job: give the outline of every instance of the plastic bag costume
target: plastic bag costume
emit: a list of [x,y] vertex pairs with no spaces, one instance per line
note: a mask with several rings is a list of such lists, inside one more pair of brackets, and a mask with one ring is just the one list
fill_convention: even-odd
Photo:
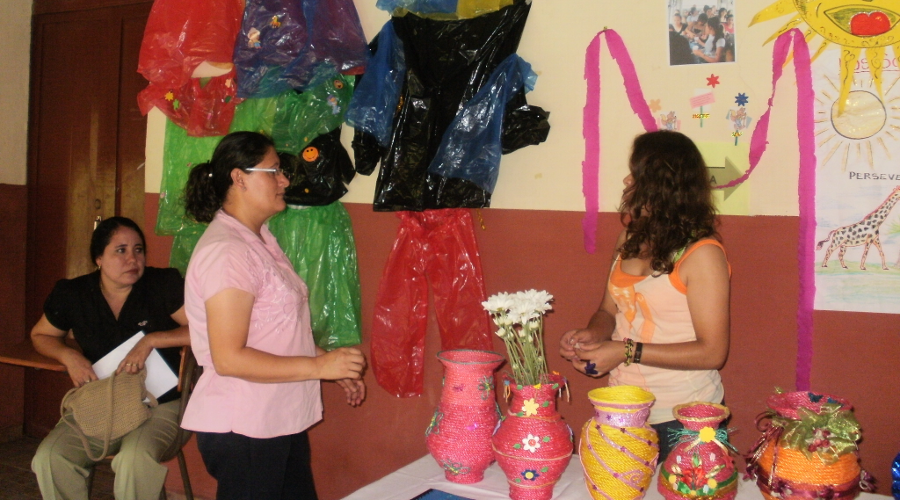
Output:
[[[505,59],[516,52],[531,4],[521,0],[509,7],[471,19],[438,21],[411,14],[390,19],[391,27],[381,30],[373,61],[389,61],[374,67],[364,75],[351,102],[348,123],[358,128],[353,144],[357,171],[364,174],[371,173],[379,159],[381,163],[373,207],[379,211],[420,210],[446,208],[482,208],[490,205],[490,192],[464,179],[443,177],[427,171],[459,111],[492,79],[492,75]],[[500,144],[496,148],[508,153],[525,146],[542,143],[549,132],[548,113],[539,107],[527,105],[524,95],[525,89],[521,88],[505,103],[498,102],[504,95],[499,90],[493,93],[494,107],[504,108],[501,136],[489,139]],[[395,55],[381,54],[381,35],[389,36],[392,31],[397,37],[388,44]],[[391,121],[391,132],[387,142],[376,138],[386,119]],[[369,88],[379,88],[397,98],[392,102],[367,93]],[[356,100],[375,101],[379,104],[358,110]],[[397,92],[395,85],[401,81],[403,87]],[[505,82],[510,83],[510,78],[497,76]],[[448,154],[463,153],[457,148]]]
[[[339,140],[342,112],[352,91],[352,79],[335,75],[332,79],[302,95],[290,90],[275,98],[244,100],[237,108],[230,131],[251,130],[272,134],[275,129],[285,131],[281,138],[300,148],[299,155],[280,151],[282,166],[291,180],[284,199],[292,206],[269,221],[270,229],[298,273],[309,286],[312,327],[317,345],[327,350],[361,343],[360,291],[355,245],[349,216],[339,200],[355,173],[349,155]],[[181,193],[191,167],[198,162],[208,161],[221,137],[189,137],[185,131],[170,121],[167,125],[162,190],[156,230],[158,234],[175,234],[169,264],[184,272],[193,249],[206,227],[185,218]],[[306,114],[319,113],[322,119],[297,122],[290,111],[292,103],[303,102]],[[319,136],[323,128],[337,127]]]
[[[357,171],[368,175],[381,162],[374,203],[376,211],[398,211],[401,225],[377,293],[371,340],[371,363],[378,383],[390,393],[403,398],[422,394],[423,370],[429,283],[432,290],[442,349],[491,349],[493,329],[481,303],[487,299],[470,209],[489,206],[501,154],[544,141],[549,131],[548,112],[527,104],[524,96],[534,83],[530,67],[515,54],[531,4],[521,0],[512,5],[471,19],[440,20],[398,11],[372,44],[374,54],[347,111],[347,121],[357,129],[353,144]],[[430,6],[432,12],[446,12],[454,2],[409,1],[393,7],[412,8]]]
[[470,211],[463,208],[420,212],[399,211],[400,227],[377,293],[372,333],[370,361],[378,383],[389,392],[402,398],[420,395],[423,389],[424,348],[428,307],[428,285],[432,287],[435,311],[441,335],[441,349],[491,349],[493,328],[481,304],[486,298],[480,259]]
[[319,85],[336,73],[359,74],[364,71],[367,53],[366,42],[355,7],[352,0],[248,0],[234,54],[234,61],[237,69],[238,97],[273,97],[289,89],[304,90]]
[[[243,0],[157,0],[153,6],[146,26],[139,59],[138,71],[151,83],[138,95],[138,105],[144,116],[155,106],[192,136],[213,136],[227,134],[237,102],[234,70],[228,71],[231,65],[233,50],[244,8]],[[194,71],[205,61],[223,70],[225,74],[205,79],[192,78]]]

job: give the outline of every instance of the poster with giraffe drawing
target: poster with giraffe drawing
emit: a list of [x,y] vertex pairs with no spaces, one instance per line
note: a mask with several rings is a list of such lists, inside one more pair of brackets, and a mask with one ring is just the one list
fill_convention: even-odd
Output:
[[[864,57],[858,60],[850,82],[841,74],[842,56],[840,50],[829,50],[822,53],[813,64],[815,99],[817,172],[816,191],[816,309],[884,313],[897,313],[900,309],[900,207],[896,207],[900,199],[900,68],[891,50],[883,54],[881,81],[875,82],[869,68],[874,65]],[[847,84],[849,89],[841,107],[839,102]]]

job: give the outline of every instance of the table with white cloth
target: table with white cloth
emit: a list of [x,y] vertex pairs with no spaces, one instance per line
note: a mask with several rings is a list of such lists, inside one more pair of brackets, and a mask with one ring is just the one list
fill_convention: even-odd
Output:
[[[429,454],[375,482],[368,485],[347,496],[343,500],[410,500],[430,489],[438,490],[474,500],[503,500],[509,498],[509,486],[502,471],[496,462],[487,469],[483,481],[472,484],[457,484],[446,480],[444,471]],[[568,467],[554,488],[553,500],[592,500],[585,484],[583,470],[577,455],[573,455]],[[737,500],[762,500],[762,495],[754,481],[739,481]],[[655,476],[644,499],[649,500],[664,500],[657,488]],[[867,493],[861,493],[858,500],[887,500],[892,497]]]

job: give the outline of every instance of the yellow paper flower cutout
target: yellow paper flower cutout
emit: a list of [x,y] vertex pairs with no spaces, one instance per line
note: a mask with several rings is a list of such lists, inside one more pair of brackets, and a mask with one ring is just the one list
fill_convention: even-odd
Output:
[[536,402],[534,398],[526,400],[523,405],[523,411],[526,416],[531,416],[536,415],[539,406]]
[[713,441],[716,437],[716,430],[710,427],[703,427],[699,432],[699,438],[701,442],[706,443]]
[[170,91],[166,93],[164,97],[165,99],[166,100],[170,102],[174,100],[174,93],[171,91]]

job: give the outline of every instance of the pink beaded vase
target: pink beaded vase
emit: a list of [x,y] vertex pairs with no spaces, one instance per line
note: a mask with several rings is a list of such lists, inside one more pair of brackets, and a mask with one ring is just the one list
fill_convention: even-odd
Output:
[[473,350],[449,350],[440,352],[436,355],[445,368],[441,400],[426,431],[426,438],[428,450],[445,472],[446,479],[451,482],[467,484],[482,481],[485,471],[494,460],[491,444],[491,436],[499,419],[499,411],[496,401],[493,373],[505,359],[496,352]]
[[727,430],[717,428],[731,414],[726,407],[718,404],[698,402],[675,406],[673,416],[686,427],[674,437],[660,435],[661,439],[677,439],[678,441],[663,464],[658,477],[658,490],[668,500],[733,500],[737,493],[737,482],[738,474],[731,454],[732,446],[728,443]]
[[573,452],[573,434],[569,426],[563,421],[556,408],[556,395],[565,383],[565,378],[557,374],[551,374],[549,383],[530,386],[518,385],[507,377],[504,381],[512,395],[507,414],[500,423],[492,439],[494,453],[498,463],[505,474],[510,487],[510,499],[515,500],[549,500],[553,494],[553,488],[565,470]]

